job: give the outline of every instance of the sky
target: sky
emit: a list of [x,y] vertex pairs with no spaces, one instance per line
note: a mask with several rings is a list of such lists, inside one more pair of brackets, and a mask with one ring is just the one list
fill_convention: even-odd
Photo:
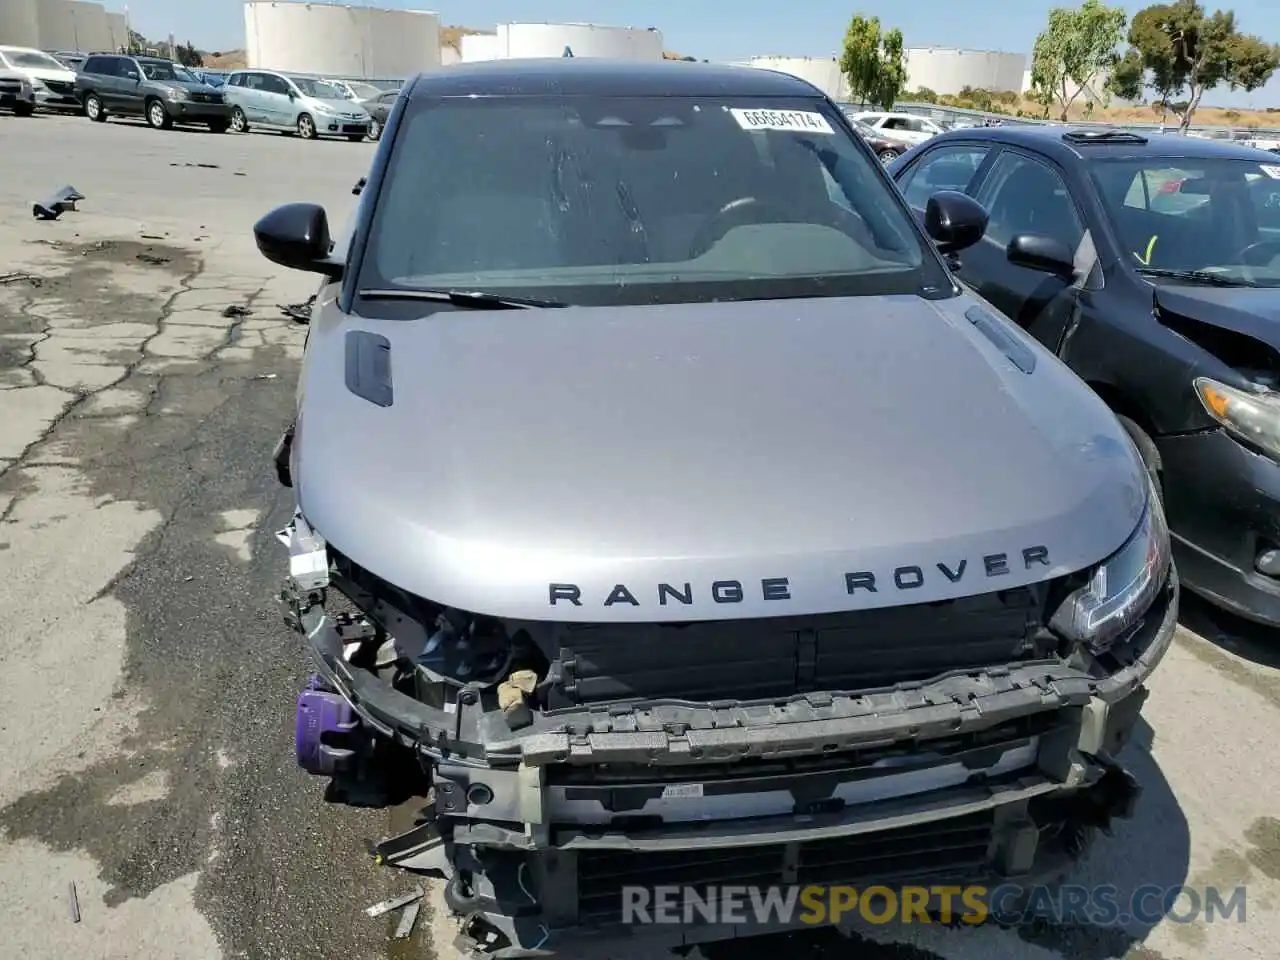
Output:
[[[879,17],[884,26],[902,29],[907,46],[942,46],[1030,53],[1035,37],[1044,25],[1050,8],[1073,0],[862,0],[856,3],[833,0],[803,0],[790,4],[776,0],[737,0],[733,3],[717,3],[712,0],[577,0],[436,0],[376,0],[347,0],[354,5],[434,10],[443,24],[488,29],[501,22],[586,22],[660,29],[668,51],[715,61],[745,60],[753,56],[836,56],[848,19],[855,13]],[[244,47],[242,0],[127,0],[132,28],[153,39],[173,33],[176,39],[209,51]],[[1276,14],[1276,0],[1237,0],[1233,5],[1240,29],[1280,43],[1280,18]],[[1280,74],[1279,70],[1266,87],[1251,94],[1223,89],[1206,96],[1205,105],[1257,107],[1280,106]],[[1121,3],[1130,16],[1150,3]],[[124,0],[107,0],[108,9],[121,10]],[[1209,0],[1207,9],[1218,8]]]

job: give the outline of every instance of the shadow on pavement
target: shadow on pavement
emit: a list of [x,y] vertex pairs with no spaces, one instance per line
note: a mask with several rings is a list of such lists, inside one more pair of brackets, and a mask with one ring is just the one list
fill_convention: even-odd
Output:
[[1182,626],[1224,650],[1262,666],[1280,669],[1280,630],[1247,620],[1215,606],[1184,589],[1181,595],[1180,620]]

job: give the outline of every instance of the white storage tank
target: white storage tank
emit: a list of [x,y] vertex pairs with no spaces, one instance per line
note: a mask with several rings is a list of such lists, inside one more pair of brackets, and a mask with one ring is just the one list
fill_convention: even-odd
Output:
[[752,67],[786,73],[807,81],[817,87],[836,101],[848,101],[848,85],[835,58],[762,56],[753,58],[748,63]]
[[441,65],[439,16],[432,12],[380,9],[366,6],[293,0],[249,0],[244,7],[248,67],[353,78],[391,79],[404,78]]
[[108,48],[113,51],[119,51],[125,49],[128,45],[128,22],[124,14],[107,12],[107,25],[110,41]]
[[[615,27],[584,23],[510,23],[497,26],[491,56],[484,56],[491,51],[483,44],[473,48],[477,53],[476,59],[585,57],[630,60],[661,60],[663,56],[663,36],[656,28]],[[464,46],[464,60],[468,51]]]
[[464,62],[485,61],[499,58],[498,36],[494,34],[467,34],[460,37],[460,47],[461,59]]
[[925,88],[940,94],[957,95],[966,87],[994,92],[1021,92],[1028,64],[1026,55],[1018,53],[931,47],[907,48],[905,54],[908,78],[907,89],[913,91]]
[[0,45],[39,48],[40,44],[38,0],[0,0]]
[[39,47],[46,50],[61,50],[89,52],[111,49],[111,35],[108,27],[106,10],[101,4],[87,0],[38,0],[37,9],[39,32]]

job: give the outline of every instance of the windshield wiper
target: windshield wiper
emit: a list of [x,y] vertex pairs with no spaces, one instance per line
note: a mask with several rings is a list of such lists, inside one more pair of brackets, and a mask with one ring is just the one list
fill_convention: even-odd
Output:
[[1163,268],[1139,267],[1135,271],[1143,276],[1180,280],[1186,282],[1228,287],[1254,287],[1259,285],[1251,281],[1237,278],[1232,278],[1219,274],[1194,270],[1180,270]]
[[486,292],[449,289],[407,288],[388,289],[367,289],[358,291],[358,296],[368,299],[392,300],[396,299],[447,302],[462,308],[495,309],[565,308],[568,304],[556,301],[517,297],[509,297]]

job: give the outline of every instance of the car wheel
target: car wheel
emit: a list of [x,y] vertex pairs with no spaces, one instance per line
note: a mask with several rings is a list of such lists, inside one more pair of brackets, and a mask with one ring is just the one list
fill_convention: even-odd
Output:
[[231,113],[230,124],[231,130],[237,133],[247,133],[249,129],[247,118],[240,107],[235,107]]
[[316,139],[317,133],[314,121],[310,115],[306,114],[302,114],[297,121],[297,132],[300,137],[307,140],[311,140]]
[[1162,462],[1158,449],[1150,436],[1133,420],[1125,416],[1117,414],[1117,420],[1130,436],[1136,446],[1145,466],[1158,494],[1163,497],[1162,482]]
[[151,99],[146,106],[146,118],[149,125],[156,129],[168,129],[172,127],[173,122],[162,102],[158,99]]
[[29,103],[16,103],[13,108],[14,116],[22,118],[31,117],[34,113],[35,109],[34,105]]
[[84,101],[84,108],[86,116],[91,120],[97,122],[104,122],[107,118],[107,112],[104,105],[99,97],[94,94],[89,94]]
[[900,153],[892,149],[885,149],[880,152],[879,157],[882,163],[887,164],[891,163],[899,157]]
[[378,141],[380,139],[382,132],[382,124],[375,118],[371,120],[368,134],[369,138],[374,141]]

